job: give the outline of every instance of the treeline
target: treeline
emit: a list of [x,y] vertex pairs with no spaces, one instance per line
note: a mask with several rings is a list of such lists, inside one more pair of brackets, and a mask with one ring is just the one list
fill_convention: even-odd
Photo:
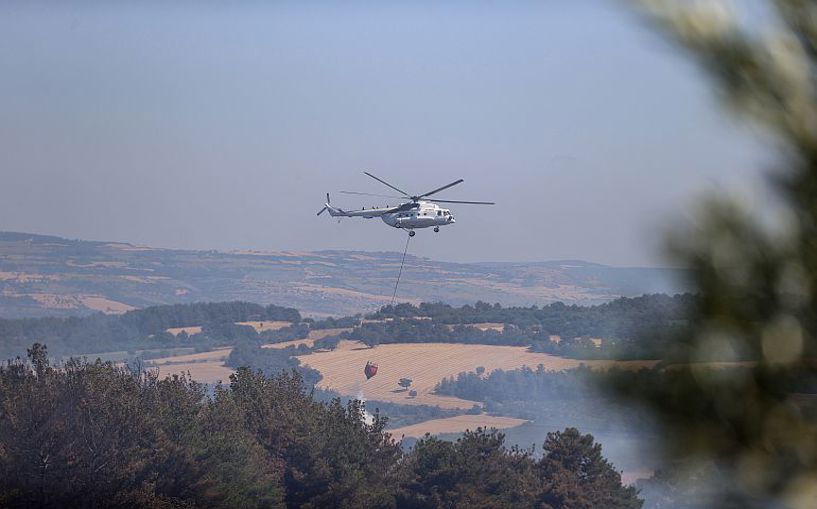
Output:
[[250,327],[235,326],[234,322],[257,320],[267,320],[301,322],[301,316],[297,310],[273,305],[264,306],[246,302],[226,302],[222,303],[203,303],[157,306],[130,311],[122,315],[96,314],[84,317],[0,320],[0,360],[25,354],[26,347],[34,342],[43,342],[51,345],[52,353],[59,355],[180,346],[190,346],[186,335],[177,337],[165,331],[169,328],[178,327],[203,326],[203,334],[197,338],[199,345],[206,346],[222,343],[233,336],[240,335],[249,336]]
[[652,433],[654,425],[642,408],[625,406],[610,396],[605,389],[618,384],[654,384],[666,375],[661,369],[626,370],[615,368],[604,370],[594,370],[584,366],[567,370],[551,371],[540,365],[533,369],[528,367],[511,370],[493,370],[486,376],[482,367],[475,372],[465,372],[440,381],[435,388],[435,393],[481,402],[484,410],[490,414],[512,416],[551,426],[580,426],[598,433],[630,433],[645,437]]
[[630,337],[649,326],[662,326],[673,321],[684,322],[697,299],[691,294],[680,294],[672,296],[661,294],[653,294],[632,298],[622,297],[607,303],[593,306],[568,305],[558,302],[540,307],[503,307],[498,304],[490,304],[483,302],[457,307],[442,303],[423,303],[418,306],[406,303],[385,307],[366,318],[378,320],[393,318],[426,317],[439,324],[471,324],[487,322],[509,324],[525,329],[534,329],[569,337],[586,336],[612,338],[623,338]]
[[[688,295],[647,295],[636,298],[623,298],[596,306],[580,306],[557,303],[541,307],[504,307],[480,302],[460,307],[440,303],[406,304],[385,307],[365,320],[355,316],[319,320],[303,319],[297,310],[273,305],[265,306],[244,302],[183,304],[152,307],[129,312],[119,316],[98,314],[85,317],[0,320],[0,358],[10,358],[24,353],[26,346],[36,341],[48,343],[57,356],[193,346],[201,350],[242,342],[259,344],[280,342],[305,338],[312,329],[353,328],[339,337],[360,340],[371,346],[383,343],[414,342],[447,342],[526,346],[534,350],[573,358],[592,359],[622,359],[665,358],[677,338],[687,332],[686,317],[695,307],[695,297]],[[251,327],[235,324],[246,321],[289,321],[293,324],[278,330],[269,330],[258,333]],[[195,334],[171,334],[167,329],[198,326],[203,329]],[[481,330],[473,325],[486,322],[502,323],[505,330]],[[322,348],[331,348],[338,342],[336,337],[321,341]],[[594,343],[590,338],[601,338],[601,345]],[[561,336],[561,341],[551,341],[551,336]]]
[[619,474],[602,455],[592,436],[571,429],[546,435],[541,459],[535,459],[530,451],[507,450],[500,432],[470,431],[454,443],[426,437],[405,454],[384,429],[387,422],[376,413],[372,423],[365,423],[361,402],[320,402],[304,391],[303,381],[296,373],[267,377],[244,368],[237,371],[229,386],[218,386],[210,397],[202,386],[180,376],[160,379],[149,373],[129,372],[107,363],[72,360],[59,369],[49,364],[44,346],[33,345],[27,362],[19,360],[0,367],[0,506],[55,508],[116,507],[157,508],[192,507],[319,507],[426,508],[449,507],[635,508],[642,506],[634,488],[622,486]]
[[359,325],[362,317],[359,315],[343,317],[336,318],[330,317],[316,321],[307,317],[303,321],[309,324],[311,329],[316,330],[343,328],[350,328]]
[[523,346],[532,344],[531,334],[547,339],[547,335],[539,333],[523,331],[516,328],[509,327],[503,332],[492,330],[481,330],[473,326],[461,325],[450,326],[436,323],[432,320],[406,318],[379,322],[365,322],[352,330],[341,334],[344,339],[353,339],[361,341],[369,346],[374,346],[378,344],[397,343],[448,342]]
[[[635,298],[620,298],[608,303],[595,306],[581,306],[556,303],[541,307],[503,307],[482,302],[457,308],[443,303],[403,304],[383,307],[379,312],[367,317],[374,322],[363,322],[351,332],[344,334],[348,339],[358,339],[371,346],[382,343],[411,342],[447,342],[529,346],[531,350],[580,359],[662,359],[671,351],[675,340],[686,332],[688,314],[694,310],[696,299],[692,294],[674,295],[647,295]],[[486,322],[504,324],[503,331],[482,330],[472,325]],[[558,341],[551,340],[551,336],[560,336]]]
[[[512,370],[495,369],[485,376],[484,367],[441,380],[435,387],[436,394],[483,402],[484,409],[490,413],[533,419],[536,415],[556,408],[585,407],[598,409],[611,403],[608,391],[615,388],[638,393],[651,394],[652,389],[685,378],[691,370],[699,377],[731,377],[737,379],[744,379],[750,376],[754,368],[747,365],[724,366],[719,364],[694,366],[663,363],[655,367],[634,370],[615,367],[601,370],[581,366],[573,369],[555,371],[546,369],[540,364],[534,369],[526,366]],[[777,374],[778,388],[782,393],[801,395],[803,400],[793,401],[805,415],[817,416],[817,404],[812,396],[817,394],[817,378],[808,364],[782,370]],[[641,427],[640,421],[643,417],[642,409],[631,408],[627,411],[632,430]],[[581,423],[591,420],[583,417]]]
[[160,333],[170,328],[252,321],[277,321],[300,322],[301,316],[298,310],[274,305],[263,306],[258,304],[240,301],[231,302],[180,304],[156,306],[130,311],[120,316],[119,320],[124,324],[130,326],[143,333],[150,334]]
[[[434,391],[438,394],[482,402],[499,401],[514,401],[535,402],[560,399],[575,400],[595,396],[596,392],[592,389],[600,386],[604,378],[609,376],[609,372],[595,371],[585,366],[567,370],[554,371],[545,369],[541,363],[535,369],[525,366],[519,369],[509,370],[495,369],[486,376],[480,372],[463,372],[454,377],[443,379],[436,386]],[[645,377],[649,376],[645,370],[641,375]]]

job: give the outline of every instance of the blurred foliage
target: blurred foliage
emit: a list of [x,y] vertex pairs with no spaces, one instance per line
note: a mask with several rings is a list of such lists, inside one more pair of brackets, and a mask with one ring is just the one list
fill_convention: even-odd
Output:
[[[817,2],[802,0],[758,1],[765,10],[766,25],[748,21],[726,3],[657,0],[639,2],[652,21],[700,62],[728,106],[742,118],[750,120],[770,132],[780,146],[781,166],[772,180],[785,212],[770,227],[767,212],[713,198],[701,209],[691,227],[671,240],[671,253],[691,269],[691,278],[701,297],[690,319],[691,331],[678,346],[686,364],[669,369],[662,383],[639,385],[621,382],[617,389],[651,408],[663,423],[669,457],[677,460],[677,477],[683,479],[702,475],[717,485],[703,505],[725,507],[817,507],[817,425],[814,390],[817,313]],[[742,370],[705,363],[711,359],[760,359]],[[661,507],[686,506],[688,493],[680,490],[679,500]]]

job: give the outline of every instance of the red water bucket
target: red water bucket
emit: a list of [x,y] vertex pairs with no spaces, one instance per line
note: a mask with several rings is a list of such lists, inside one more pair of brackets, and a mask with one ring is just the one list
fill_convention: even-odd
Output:
[[376,375],[378,370],[378,366],[377,365],[370,362],[367,362],[367,363],[364,369],[364,373],[367,379],[367,380],[371,378]]

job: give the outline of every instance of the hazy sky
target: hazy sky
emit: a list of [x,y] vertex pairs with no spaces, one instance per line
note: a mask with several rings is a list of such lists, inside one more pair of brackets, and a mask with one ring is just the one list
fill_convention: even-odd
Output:
[[109,6],[107,2],[34,7],[12,2],[0,3],[0,230],[28,231],[88,239],[128,241],[166,247],[277,250],[325,249],[402,250],[404,234],[375,219],[337,221],[316,215],[328,190],[339,207],[373,206],[385,200],[339,195],[336,190],[389,191],[360,173],[366,169],[410,191],[423,192],[462,177],[466,183],[440,194],[440,198],[497,201],[497,207],[452,206],[458,222],[437,234],[425,229],[412,241],[411,253],[443,260],[542,260],[576,258],[618,265],[660,265],[656,249],[665,220],[685,215],[693,198],[703,191],[736,188],[757,201],[758,175],[771,160],[761,140],[724,114],[697,69],[618,2],[553,0],[536,2],[254,2],[235,7],[222,2]]

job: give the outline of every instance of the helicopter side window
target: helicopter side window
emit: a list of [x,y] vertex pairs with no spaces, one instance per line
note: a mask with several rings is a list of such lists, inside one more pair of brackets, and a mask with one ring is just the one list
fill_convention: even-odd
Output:
[[442,215],[442,211],[438,210],[437,213],[438,216],[441,216]]

